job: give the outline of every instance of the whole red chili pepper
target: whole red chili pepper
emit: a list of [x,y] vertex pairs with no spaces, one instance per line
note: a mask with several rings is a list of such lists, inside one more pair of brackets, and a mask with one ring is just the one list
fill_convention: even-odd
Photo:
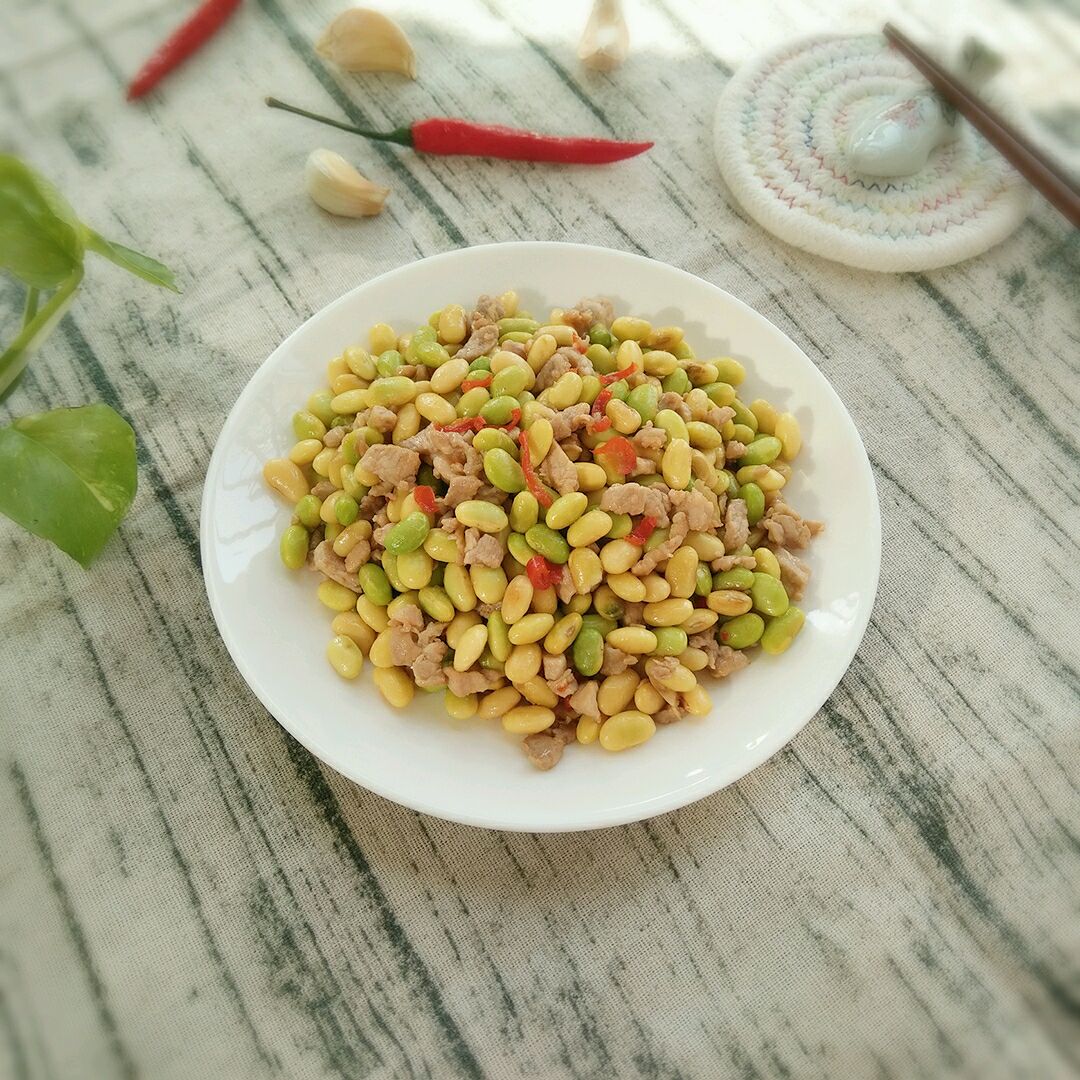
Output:
[[221,27],[240,5],[241,0],[205,0],[170,37],[166,39],[139,70],[127,89],[127,100],[133,100],[147,93],[167,74],[178,66],[216,34]]
[[478,387],[488,387],[493,380],[494,375],[489,372],[475,378],[470,378],[463,381],[461,385],[461,390],[463,393]]
[[436,430],[453,433],[463,433],[467,431],[478,431],[485,427],[486,423],[482,417],[476,417],[466,418],[459,420],[447,425],[435,424]]
[[419,508],[424,512],[433,514],[437,512],[434,490],[429,485],[418,485],[413,491],[413,498]]
[[541,134],[497,125],[485,125],[454,118],[429,118],[389,132],[375,132],[318,115],[270,97],[265,102],[271,107],[285,110],[371,139],[398,143],[422,153],[487,157],[504,159],[587,164],[605,164],[636,156],[651,148],[652,142],[631,142],[585,137],[565,137]]
[[632,531],[628,534],[626,538],[629,543],[638,546],[643,546],[648,540],[654,531],[657,525],[657,519],[651,516],[644,516],[634,527]]
[[527,435],[525,431],[521,431],[518,438],[520,450],[520,464],[529,490],[545,509],[551,506],[553,501],[534,471],[531,462],[531,456],[527,440]]

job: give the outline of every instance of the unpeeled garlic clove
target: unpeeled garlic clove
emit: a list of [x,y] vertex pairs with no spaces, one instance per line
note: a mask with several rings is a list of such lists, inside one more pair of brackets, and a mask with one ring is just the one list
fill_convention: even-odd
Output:
[[416,79],[416,61],[413,49],[402,29],[388,17],[371,9],[351,8],[332,20],[315,46],[317,53],[350,72],[377,71],[396,72]]
[[362,175],[340,155],[327,149],[317,149],[309,155],[305,168],[305,180],[307,191],[315,203],[328,212],[339,216],[356,217],[377,215],[381,210],[391,189],[376,185]]
[[620,0],[596,0],[579,45],[578,55],[584,66],[604,72],[613,70],[625,60],[629,50],[629,37],[627,25],[622,10]]

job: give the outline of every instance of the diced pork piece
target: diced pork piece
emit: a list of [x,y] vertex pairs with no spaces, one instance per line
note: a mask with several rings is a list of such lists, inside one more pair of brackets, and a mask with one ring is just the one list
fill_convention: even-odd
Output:
[[480,477],[467,475],[449,477],[447,491],[442,498],[444,505],[449,508],[454,508],[462,502],[476,498],[482,484]]
[[345,560],[334,552],[330,541],[323,540],[311,554],[311,565],[328,578],[342,585],[356,593],[361,592],[357,575],[348,571],[345,564]]
[[801,599],[810,576],[810,570],[805,562],[781,546],[773,549],[779,563],[781,572],[781,581],[790,599],[794,601]]
[[601,502],[601,509],[614,513],[624,513],[632,515],[646,515],[654,518],[658,526],[666,526],[669,521],[667,487],[653,486],[648,487],[635,483],[613,484],[604,491]]
[[540,476],[547,481],[561,494],[577,491],[579,487],[577,472],[573,462],[569,459],[559,444],[554,442],[539,468]]
[[390,433],[396,424],[397,417],[393,410],[383,406],[375,405],[369,411],[367,425],[384,434]]
[[569,698],[569,705],[577,714],[591,716],[599,716],[598,697],[598,682],[591,680],[586,680],[580,684],[578,690]]
[[652,572],[658,565],[671,557],[682,545],[689,532],[688,522],[686,513],[680,510],[675,512],[672,521],[669,536],[665,541],[643,555],[641,559],[633,566],[631,571],[634,576],[643,577]]
[[448,651],[448,646],[445,640],[438,639],[430,642],[422,646],[419,656],[413,662],[411,666],[412,674],[417,686],[423,689],[428,689],[446,685],[447,677],[442,663]]
[[807,547],[814,536],[824,528],[823,523],[816,521],[803,519],[799,513],[785,503],[778,501],[767,510],[761,522],[769,539],[770,544],[781,545],[788,548],[801,549]]
[[749,657],[743,652],[720,644],[713,633],[704,632],[689,637],[689,645],[705,652],[708,658],[707,670],[715,677],[723,678],[747,666],[750,662]]
[[674,392],[666,392],[660,395],[657,407],[661,410],[668,409],[675,412],[685,421],[690,421],[692,417],[690,409],[681,395]]
[[641,455],[646,455],[651,452],[662,450],[666,444],[667,434],[663,428],[657,427],[649,423],[640,429],[629,438],[634,446],[637,453]]
[[709,530],[720,526],[721,520],[716,504],[705,494],[699,491],[688,491],[670,490],[669,499],[673,511],[680,510],[686,513],[690,530],[696,532]]
[[506,315],[500,301],[496,298],[483,293],[477,300],[476,305],[469,319],[472,330],[496,323]]
[[416,604],[403,604],[398,607],[395,614],[391,619],[391,627],[395,625],[418,634],[424,629],[424,622],[422,610]]
[[473,693],[482,694],[493,688],[499,682],[501,677],[494,672],[475,668],[465,672],[457,672],[453,667],[445,668],[446,684],[451,692],[461,698]]
[[609,327],[614,315],[613,306],[609,300],[602,298],[587,298],[579,301],[575,307],[563,312],[562,321],[566,324],[572,326],[581,336],[585,336],[590,328],[598,322]]
[[725,514],[723,541],[727,552],[733,552],[745,544],[749,535],[749,528],[746,501],[741,499],[732,499],[728,504]]
[[604,658],[600,674],[607,676],[620,673],[632,667],[636,664],[638,657],[632,654],[626,653],[605,642],[604,653]]
[[392,623],[386,632],[388,636],[390,656],[395,666],[408,667],[419,657],[421,651],[415,635],[402,626]]
[[420,466],[420,456],[416,451],[405,447],[391,444],[377,444],[368,447],[360,461],[360,467],[364,470],[378,476],[382,482],[393,484],[414,479]]
[[455,357],[471,361],[489,353],[498,343],[499,334],[498,327],[492,323],[481,326],[474,326],[471,336],[455,353]]
[[496,535],[482,533],[476,529],[471,527],[466,530],[464,540],[464,566],[476,565],[494,568],[500,566],[504,557],[504,548]]

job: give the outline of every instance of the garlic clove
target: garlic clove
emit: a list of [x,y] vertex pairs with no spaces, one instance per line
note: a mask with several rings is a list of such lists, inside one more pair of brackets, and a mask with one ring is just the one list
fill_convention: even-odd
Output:
[[416,78],[416,60],[414,51],[402,29],[388,17],[371,9],[351,8],[332,20],[315,46],[317,53],[344,69],[351,72],[374,71],[389,71]]
[[584,65],[595,70],[608,72],[615,69],[625,60],[629,49],[629,35],[620,0],[595,0],[590,17],[586,25],[578,50],[578,56]]
[[373,216],[381,211],[391,189],[376,185],[359,173],[351,164],[338,154],[326,149],[317,149],[309,155],[305,168],[305,182],[307,191],[316,204],[331,214],[348,217]]

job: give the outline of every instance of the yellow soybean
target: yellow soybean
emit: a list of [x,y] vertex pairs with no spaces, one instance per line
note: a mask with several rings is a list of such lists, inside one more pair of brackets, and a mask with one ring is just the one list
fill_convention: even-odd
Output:
[[295,463],[286,459],[272,459],[263,466],[263,477],[267,484],[286,499],[291,507],[309,492],[310,487],[300,467]]
[[470,577],[475,593],[481,602],[491,604],[498,604],[502,599],[507,586],[507,577],[501,567],[493,568],[473,565],[470,569]]
[[599,555],[604,571],[610,574],[617,574],[626,572],[637,563],[641,555],[641,548],[634,545],[624,540],[619,539],[610,541],[602,547]]
[[575,733],[577,742],[583,745],[589,745],[597,740],[601,726],[599,717],[583,715],[578,720]]
[[453,667],[457,672],[466,672],[480,657],[488,643],[488,629],[485,624],[481,623],[466,630],[458,642],[453,661]]
[[318,599],[328,608],[337,612],[343,612],[352,610],[356,600],[356,594],[344,586],[334,581],[324,580],[319,585],[317,591]]
[[536,676],[540,670],[542,659],[542,651],[539,645],[535,643],[527,643],[513,646],[503,668],[508,679],[515,684],[521,684]]
[[364,657],[360,648],[352,638],[342,634],[338,634],[329,641],[326,651],[327,659],[340,677],[350,680],[355,679],[361,672],[364,662]]
[[445,635],[448,646],[456,650],[461,639],[467,630],[481,623],[483,619],[474,611],[472,612],[462,612],[455,616],[446,629]]
[[523,573],[514,577],[507,586],[502,600],[501,615],[504,621],[509,625],[515,624],[526,615],[531,605],[534,593],[534,588],[528,576]]
[[[474,610],[477,605],[477,599],[468,570],[464,566],[454,563],[450,563],[444,568],[443,587],[454,609],[459,612],[468,612]],[[448,621],[448,619],[439,619],[439,621]],[[452,612],[448,618],[453,618]]]
[[585,513],[572,523],[567,530],[567,540],[573,548],[582,548],[598,541],[606,536],[612,525],[611,516],[599,509],[593,509]]
[[537,733],[551,727],[555,720],[555,714],[552,709],[535,705],[515,706],[502,716],[502,725],[505,731],[513,734],[526,735]]
[[718,590],[710,593],[706,601],[709,609],[725,617],[731,617],[743,614],[750,610],[752,605],[752,599],[747,593],[737,590]]
[[600,491],[606,486],[607,480],[606,474],[601,466],[591,462],[574,462],[577,474],[578,486],[581,491],[588,492]]
[[645,655],[653,652],[657,646],[656,636],[650,630],[640,626],[621,627],[611,631],[605,639],[607,643],[624,652],[636,655]]
[[516,687],[531,704],[553,708],[558,704],[559,698],[539,675],[534,677]]
[[756,548],[753,554],[759,572],[765,573],[777,579],[781,578],[781,571],[778,559],[774,553],[768,548]]
[[600,728],[599,741],[605,750],[616,752],[625,750],[641,744],[651,738],[655,732],[655,723],[651,716],[636,710],[628,710],[610,717]]
[[664,480],[672,490],[683,490],[688,486],[691,478],[691,448],[689,443],[679,439],[673,439],[665,449],[661,462],[661,469]]
[[471,718],[476,714],[478,706],[478,699],[476,694],[470,694],[462,698],[448,690],[444,693],[444,706],[447,712],[453,719],[464,720]]
[[399,580],[408,589],[419,589],[428,585],[431,579],[434,567],[432,559],[424,549],[420,548],[414,551],[397,556],[396,565],[396,572]]
[[651,626],[665,627],[682,625],[693,613],[695,609],[689,599],[673,597],[656,603],[646,604],[643,613],[644,621]]
[[637,709],[650,715],[654,715],[666,706],[666,702],[662,696],[648,680],[641,680],[634,693],[634,704]]
[[719,617],[717,613],[706,608],[693,609],[692,614],[681,624],[681,628],[689,635],[691,635],[705,631],[715,625]]
[[545,515],[545,522],[549,528],[557,530],[565,529],[577,521],[585,513],[588,502],[587,496],[581,492],[571,492],[560,496],[552,502]]
[[642,579],[629,573],[608,575],[607,586],[621,599],[631,602],[643,602],[646,597],[646,587]]
[[598,705],[601,713],[610,716],[626,709],[633,698],[640,681],[639,675],[631,669],[605,678],[599,687],[598,696]]
[[677,550],[669,559],[665,572],[665,577],[670,587],[672,597],[687,598],[692,596],[695,590],[697,569],[699,564],[698,553],[690,545],[685,545]]
[[430,380],[432,392],[439,395],[446,395],[458,389],[468,374],[469,362],[463,359],[451,359],[450,361],[438,367],[433,373]]
[[376,669],[373,676],[375,684],[387,702],[396,708],[404,708],[412,701],[415,690],[415,684],[402,668],[398,667]]
[[510,642],[514,645],[528,644],[539,641],[544,638],[554,625],[554,615],[547,613],[537,613],[527,615],[510,626],[508,634]]
[[456,418],[456,411],[453,405],[441,394],[432,392],[419,394],[415,402],[415,407],[420,416],[434,423],[444,424],[452,424]]
[[571,612],[555,623],[544,639],[543,647],[546,653],[556,655],[563,653],[570,645],[576,637],[583,623],[582,614]]
[[481,500],[466,500],[458,505],[455,509],[455,516],[463,525],[474,528],[486,533],[497,533],[508,527],[509,522],[506,513],[499,507]]
[[569,557],[568,566],[572,582],[578,595],[587,596],[602,582],[604,570],[599,556],[594,552],[586,548],[572,550]]

